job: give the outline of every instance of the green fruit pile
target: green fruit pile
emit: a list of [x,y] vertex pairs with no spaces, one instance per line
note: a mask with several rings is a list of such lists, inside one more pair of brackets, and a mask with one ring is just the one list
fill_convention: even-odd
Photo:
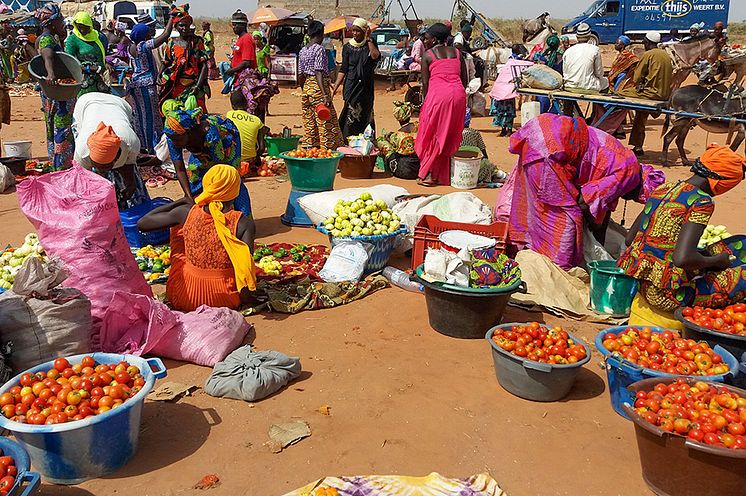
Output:
[[25,236],[24,244],[20,247],[15,249],[11,248],[7,248],[0,256],[0,289],[10,289],[17,273],[25,261],[30,257],[39,257],[46,261],[48,261],[43,248],[39,243],[38,235],[34,233],[30,233]]
[[359,198],[352,201],[339,200],[334,208],[335,215],[328,217],[324,222],[324,227],[335,237],[368,236],[394,233],[400,226],[400,218],[390,210],[383,200],[373,200],[370,193],[362,193]]
[[719,242],[722,240],[732,236],[724,225],[712,226],[714,225],[708,225],[698,243],[698,249],[704,249],[711,245]]

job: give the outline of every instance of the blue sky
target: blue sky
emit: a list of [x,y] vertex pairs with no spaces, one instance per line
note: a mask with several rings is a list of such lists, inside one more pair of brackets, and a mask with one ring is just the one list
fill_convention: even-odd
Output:
[[[583,11],[587,6],[591,4],[593,0],[563,0],[558,4],[552,0],[472,0],[468,2],[476,9],[491,17],[516,18],[527,18],[534,17],[544,11],[548,11],[556,18],[571,18]],[[242,8],[246,11],[250,10],[256,6],[252,0],[245,1],[227,0],[190,0],[192,14],[200,16],[227,17],[237,8]],[[421,17],[449,18],[453,4],[451,0],[413,0],[414,6]],[[740,21],[746,19],[746,0],[730,0],[730,21]],[[394,17],[400,16],[400,11],[395,1],[391,11]],[[271,3],[271,0],[262,0],[262,4]]]

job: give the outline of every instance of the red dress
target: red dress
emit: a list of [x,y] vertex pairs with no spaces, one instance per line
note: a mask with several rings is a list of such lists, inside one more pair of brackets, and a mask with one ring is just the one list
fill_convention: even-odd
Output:
[[445,59],[435,59],[431,51],[433,59],[429,66],[430,76],[427,95],[420,111],[420,122],[415,144],[415,150],[420,161],[419,178],[424,179],[430,174],[433,180],[442,185],[450,185],[450,161],[461,145],[466,113],[466,92],[461,80],[461,58]]
[[[214,307],[225,307],[236,309],[240,306],[240,298],[236,283],[233,265],[217,234],[212,217],[202,207],[193,206],[183,226],[171,229],[171,269],[167,283],[166,292],[169,302],[174,309],[187,312],[192,311],[202,305]],[[242,215],[240,211],[232,210],[224,214],[230,231],[235,235],[238,222]]]

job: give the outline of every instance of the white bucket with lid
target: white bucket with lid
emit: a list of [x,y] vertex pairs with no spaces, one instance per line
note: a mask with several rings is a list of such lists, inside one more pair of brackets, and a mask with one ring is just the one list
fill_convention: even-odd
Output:
[[521,125],[525,125],[531,119],[540,115],[540,102],[536,101],[529,101],[531,102],[526,102],[521,105]]
[[477,187],[478,183],[481,160],[481,152],[477,152],[472,150],[466,150],[462,149],[457,152],[451,160],[451,174],[450,178],[451,186],[457,189],[473,189]]
[[14,157],[27,159],[31,158],[32,141],[28,140],[21,140],[17,141],[4,141],[3,143],[4,157]]

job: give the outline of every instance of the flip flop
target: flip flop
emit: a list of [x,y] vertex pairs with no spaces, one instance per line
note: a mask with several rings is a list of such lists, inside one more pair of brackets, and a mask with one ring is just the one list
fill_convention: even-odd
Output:
[[149,178],[145,183],[146,187],[152,188],[156,188],[159,186],[155,178]]
[[154,178],[154,179],[159,187],[163,187],[167,182],[167,179],[160,175],[159,175]]
[[438,186],[438,184],[434,182],[430,181],[425,181],[421,179],[418,179],[417,181],[417,185],[418,184],[425,187],[434,187]]

